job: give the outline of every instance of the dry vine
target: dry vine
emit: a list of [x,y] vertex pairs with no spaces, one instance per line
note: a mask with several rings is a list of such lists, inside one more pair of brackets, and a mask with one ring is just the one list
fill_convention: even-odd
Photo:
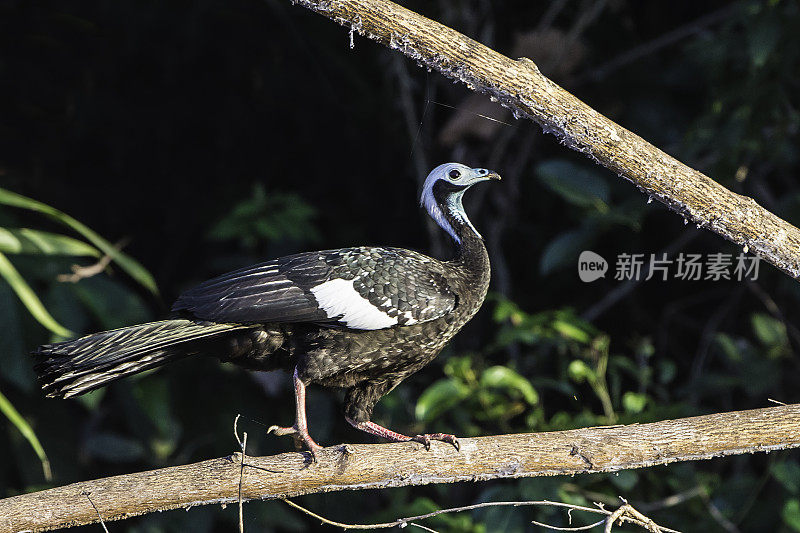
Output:
[[590,513],[606,515],[604,519],[588,525],[565,528],[533,521],[533,524],[559,531],[580,531],[590,529],[605,524],[605,531],[609,532],[617,520],[621,525],[626,521],[652,531],[668,533],[680,533],[676,530],[660,526],[623,500],[623,505],[613,512],[605,509],[601,505],[596,508],[545,500],[541,501],[515,501],[487,502],[459,507],[443,509],[420,515],[402,518],[391,522],[367,524],[351,524],[334,521],[321,516],[289,500],[283,501],[294,508],[320,521],[324,524],[344,529],[365,530],[412,526],[428,529],[414,522],[445,514],[456,513],[490,507],[506,506],[517,507],[535,506],[550,507],[558,507]]

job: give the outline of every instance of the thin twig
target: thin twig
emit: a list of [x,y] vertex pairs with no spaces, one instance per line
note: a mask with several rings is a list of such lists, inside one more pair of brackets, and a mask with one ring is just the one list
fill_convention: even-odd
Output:
[[90,492],[84,491],[80,494],[85,495],[92,507],[95,511],[97,515],[101,525],[105,533],[109,533],[102,516],[90,497]]
[[747,283],[748,289],[756,295],[765,307],[772,315],[783,323],[787,333],[790,347],[792,339],[796,345],[800,346],[800,331],[791,321],[786,318],[785,314],[774,300],[762,287],[757,281],[753,280]]
[[414,523],[413,522],[408,524],[408,525],[416,527],[432,533],[438,533],[437,531],[433,529],[423,525]]
[[670,31],[652,40],[630,49],[598,67],[577,78],[573,84],[577,86],[589,81],[601,81],[614,71],[643,57],[657,52],[662,49],[700,32],[707,27],[723,21],[732,15],[737,10],[737,5],[730,5],[700,17],[692,22]]
[[631,506],[625,499],[620,497],[623,504],[606,518],[605,533],[611,533],[612,528],[615,521],[619,520],[621,525],[626,520],[633,522],[637,522],[640,526],[654,533],[659,533],[670,530],[657,525],[654,521]]
[[604,523],[605,519],[596,522],[585,526],[563,527],[555,526],[535,521],[532,521],[532,524],[549,529],[557,531],[583,531],[591,529],[595,527]]
[[[713,355],[711,349],[717,339],[717,334],[721,325],[727,316],[731,315],[736,316],[735,309],[744,293],[745,286],[738,286],[730,292],[728,297],[720,303],[719,307],[706,322],[701,333],[700,342],[697,352],[692,362],[691,371],[691,383],[698,383],[705,378],[705,374],[704,369],[710,358]],[[696,388],[693,388],[689,395],[689,399],[692,404],[696,403],[700,391]]]
[[241,448],[241,456],[238,489],[238,504],[239,532],[244,533],[243,516],[243,500],[242,495],[243,475],[245,464],[246,450],[247,436],[247,432],[243,432],[243,438],[239,439],[238,428],[238,421],[242,414],[237,414],[234,420],[233,429],[235,437]]
[[[611,516],[620,510],[613,512],[600,508],[595,508],[545,500],[541,501],[527,501],[485,502],[466,506],[443,509],[420,515],[402,518],[389,522],[370,524],[348,524],[328,519],[287,499],[282,499],[285,503],[325,524],[344,529],[366,530],[371,529],[383,529],[395,527],[404,527],[408,525],[422,526],[413,522],[437,516],[441,514],[454,513],[473,510],[487,507],[508,506],[516,507],[533,506],[543,506],[562,507],[570,510],[576,510]],[[620,514],[615,518],[621,518],[635,524],[649,529],[649,525],[654,522],[634,509],[639,516],[626,512]],[[676,530],[657,526],[659,531],[667,533],[680,533]],[[607,518],[591,526],[602,524]],[[572,531],[572,529],[564,529],[564,531]]]
[[240,468],[240,473],[238,491],[238,500],[239,522],[239,532],[244,533],[243,518],[243,506],[242,493],[243,475],[245,463],[247,436],[247,432],[243,432],[242,450]]
[[237,414],[234,421],[233,428],[234,435],[236,439],[239,444],[240,448],[244,448],[244,444],[243,440],[239,438],[238,431],[238,422],[240,418],[242,415],[241,414]]
[[547,10],[540,20],[536,28],[536,31],[541,32],[551,27],[555,19],[566,4],[566,0],[556,0],[555,2],[551,3]]
[[576,19],[566,36],[565,42],[560,46],[558,51],[546,65],[542,65],[543,68],[548,69],[553,65],[558,64],[562,60],[569,50],[571,50],[586,28],[590,26],[600,15],[604,9],[606,4],[606,0],[597,0],[592,3],[591,7],[586,6],[587,2],[582,5],[581,14]]
[[638,503],[637,506],[642,512],[649,512],[676,506],[681,504],[691,499],[704,496],[706,493],[706,489],[701,486],[697,486],[682,492],[677,493],[657,501],[652,502]]
[[501,120],[479,113],[474,112],[469,110],[466,106],[459,107],[444,103],[432,100],[427,100],[425,104],[430,103],[458,111],[462,111],[464,112],[483,119],[501,124],[510,127],[514,127],[514,125],[508,122]]
[[719,509],[707,494],[704,501],[707,510],[712,518],[726,531],[730,533],[739,533],[737,526],[727,519]]
[[[65,282],[76,283],[83,279],[95,276],[103,272],[109,265],[113,259],[111,255],[105,254],[95,263],[91,265],[85,266],[74,264],[71,266],[72,274],[59,274],[56,279],[60,282]],[[117,251],[121,251],[128,243],[130,240],[126,238],[115,244],[114,247]]]

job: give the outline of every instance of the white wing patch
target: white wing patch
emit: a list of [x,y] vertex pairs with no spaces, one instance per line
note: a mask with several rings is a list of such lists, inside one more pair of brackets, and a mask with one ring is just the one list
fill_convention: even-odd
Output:
[[403,315],[403,316],[406,320],[405,321],[405,325],[412,325],[417,323],[417,320],[413,318],[411,311],[406,311]]
[[353,329],[373,330],[382,329],[396,325],[398,321],[396,317],[392,317],[382,311],[360,295],[355,289],[353,284],[354,280],[333,279],[312,288],[311,291],[319,304],[329,318],[341,316],[340,321]]

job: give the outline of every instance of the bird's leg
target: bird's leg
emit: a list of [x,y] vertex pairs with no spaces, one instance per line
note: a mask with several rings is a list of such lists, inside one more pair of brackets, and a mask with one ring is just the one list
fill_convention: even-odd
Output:
[[436,440],[452,444],[456,449],[460,451],[460,445],[458,440],[454,435],[442,433],[426,434],[422,434],[412,437],[390,430],[371,421],[357,422],[346,416],[346,420],[354,427],[367,433],[381,437],[394,442],[401,442],[414,441],[422,443],[427,451],[430,449],[430,444],[431,440]]
[[322,448],[312,438],[308,431],[305,404],[305,386],[298,376],[298,369],[295,367],[293,378],[296,406],[296,419],[294,425],[290,427],[286,427],[272,426],[268,429],[268,433],[273,433],[278,436],[291,435],[298,441],[302,442],[309,450],[315,463],[317,459],[317,452]]

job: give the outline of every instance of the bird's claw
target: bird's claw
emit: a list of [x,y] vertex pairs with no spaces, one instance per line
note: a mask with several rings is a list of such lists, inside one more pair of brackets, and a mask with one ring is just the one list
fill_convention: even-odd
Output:
[[440,433],[433,434],[422,434],[412,437],[411,440],[423,444],[426,450],[430,450],[431,440],[436,440],[449,443],[455,447],[457,451],[460,451],[460,444],[455,435]]
[[295,426],[285,427],[274,425],[268,428],[267,432],[278,436],[292,436],[295,442],[295,445],[298,450],[302,450],[304,446],[309,452],[311,456],[311,462],[314,463],[318,462],[318,453],[322,448],[310,436],[307,432],[304,433]]

